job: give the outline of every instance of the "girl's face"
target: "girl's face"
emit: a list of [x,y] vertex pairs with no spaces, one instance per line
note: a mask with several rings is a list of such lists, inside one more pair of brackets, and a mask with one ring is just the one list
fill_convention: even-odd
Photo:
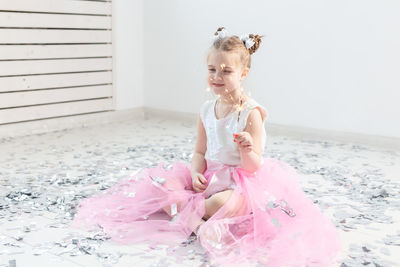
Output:
[[229,52],[213,50],[209,56],[207,63],[208,65],[208,83],[209,87],[213,90],[215,94],[222,95],[226,95],[240,88],[241,82],[246,76],[248,72],[247,68],[243,69],[240,63],[240,58],[238,54],[233,52]]

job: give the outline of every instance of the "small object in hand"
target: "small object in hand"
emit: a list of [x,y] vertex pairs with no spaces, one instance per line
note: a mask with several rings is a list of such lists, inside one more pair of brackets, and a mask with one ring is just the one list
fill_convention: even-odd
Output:
[[237,142],[236,139],[238,136],[238,134],[233,134],[234,138],[234,142]]
[[242,106],[242,98],[240,101],[240,105],[238,109],[239,110],[237,122],[239,122],[240,114],[241,110],[243,109]]

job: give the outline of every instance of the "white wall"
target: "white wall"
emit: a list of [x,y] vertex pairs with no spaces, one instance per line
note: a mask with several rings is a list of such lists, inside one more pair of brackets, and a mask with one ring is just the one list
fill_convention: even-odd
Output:
[[[253,56],[252,69],[244,85],[254,98],[268,109],[271,123],[386,136],[400,137],[400,104],[400,29],[400,1],[344,0],[330,1],[314,0],[304,1],[218,0],[189,1],[181,0],[145,0],[144,5],[143,45],[144,53],[144,104],[149,107],[179,111],[197,113],[201,103],[212,95],[206,92],[206,71],[205,52],[211,41],[211,36],[219,26],[225,26],[231,33],[239,35],[248,32],[266,35],[260,48]],[[141,1],[119,1],[117,5],[117,32],[121,35],[117,41],[118,79],[119,92],[137,85],[135,78],[139,79],[141,60],[135,39],[140,32],[138,19],[142,16],[134,9],[141,5]],[[128,93],[119,93],[120,108],[129,103],[128,99],[120,100],[121,94],[131,97],[137,94],[141,100],[141,91]],[[118,22],[127,19],[132,26],[120,29]]]
[[113,9],[113,50],[114,48],[113,65],[114,85],[116,92],[116,109],[118,110],[144,106],[143,83],[144,76],[143,59],[143,0],[114,0],[112,3]]

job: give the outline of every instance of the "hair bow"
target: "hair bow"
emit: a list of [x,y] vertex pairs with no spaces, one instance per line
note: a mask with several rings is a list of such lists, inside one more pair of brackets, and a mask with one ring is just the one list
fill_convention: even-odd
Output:
[[[246,48],[249,49],[255,44],[254,40],[251,38],[249,34],[243,34],[245,35],[241,35],[239,39],[243,42]],[[220,39],[228,36],[228,33],[226,29],[224,27],[222,30],[218,31],[216,35],[213,35],[212,40],[214,42],[218,39]]]
[[250,38],[249,34],[244,34],[246,35],[241,35],[240,38],[241,41],[243,41],[247,49],[250,49],[255,43],[251,37]]
[[220,39],[228,36],[228,32],[224,29],[223,29],[219,31],[218,30],[217,35],[213,35],[213,42],[217,40],[218,39]]

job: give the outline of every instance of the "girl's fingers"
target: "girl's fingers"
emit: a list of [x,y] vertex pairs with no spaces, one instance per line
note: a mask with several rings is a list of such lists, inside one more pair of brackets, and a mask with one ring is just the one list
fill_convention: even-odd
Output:
[[194,187],[194,191],[198,193],[198,192],[202,191],[196,187]]
[[193,185],[193,188],[195,192],[199,192],[201,190],[196,186],[198,185]]
[[205,189],[206,187],[207,186],[203,184],[199,181],[197,181],[197,187],[200,189]]
[[235,141],[233,142],[237,142],[238,143],[244,141],[243,138],[237,138],[233,140]]
[[248,142],[250,141],[244,140],[242,141],[237,142],[239,145],[244,146],[251,144]]
[[202,184],[206,184],[207,182],[206,178],[202,175],[197,176],[199,177],[199,179]]
[[242,138],[243,137],[239,134],[233,134],[234,141],[235,139],[236,141]]
[[207,186],[200,183],[199,188],[203,190],[205,190]]

